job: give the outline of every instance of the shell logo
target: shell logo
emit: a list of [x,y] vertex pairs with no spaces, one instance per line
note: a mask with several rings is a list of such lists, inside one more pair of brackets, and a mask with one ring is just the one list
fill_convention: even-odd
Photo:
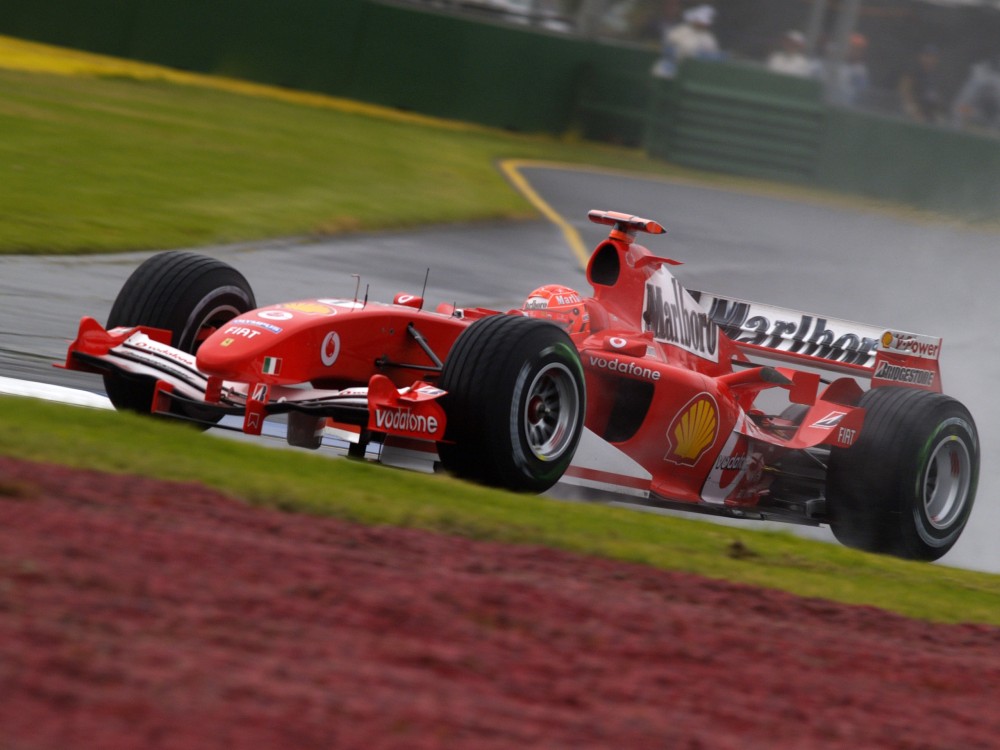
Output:
[[719,425],[718,408],[712,396],[707,393],[700,393],[693,398],[679,413],[669,427],[667,434],[670,450],[663,460],[693,467],[715,442],[718,435]]
[[310,314],[332,315],[337,312],[327,305],[314,302],[294,302],[280,305],[284,309],[293,310],[299,312]]

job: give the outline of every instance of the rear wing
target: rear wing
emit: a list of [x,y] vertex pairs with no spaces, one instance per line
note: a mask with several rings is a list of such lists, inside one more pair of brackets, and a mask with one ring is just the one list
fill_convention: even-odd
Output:
[[941,392],[941,381],[939,363],[942,342],[940,338],[904,332],[702,292],[689,290],[719,328],[747,357],[762,356],[870,379],[873,386],[896,385]]

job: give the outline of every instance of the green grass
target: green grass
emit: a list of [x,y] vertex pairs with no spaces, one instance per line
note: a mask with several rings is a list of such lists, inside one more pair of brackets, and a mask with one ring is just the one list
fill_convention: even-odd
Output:
[[186,247],[273,238],[311,236],[449,222],[536,217],[536,209],[506,182],[495,163],[502,159],[540,160],[589,165],[785,197],[872,209],[872,202],[765,182],[697,172],[651,160],[639,151],[566,139],[512,134],[496,130],[417,117],[297,92],[255,87],[252,95],[238,91],[239,82],[200,76],[195,85],[142,76],[129,61],[107,62],[123,72],[98,76],[64,75],[4,70],[0,58],[0,253],[81,253]]
[[429,223],[535,216],[532,206],[509,186],[494,165],[498,158],[556,159],[649,169],[651,165],[638,152],[562,142],[549,138],[520,136],[473,127],[438,127],[167,82],[119,77],[71,77],[0,70],[0,252],[83,252],[190,246],[274,237],[312,235]]
[[409,526],[481,539],[542,545],[783,590],[800,595],[879,607],[915,617],[944,622],[974,622],[1000,625],[1000,576],[874,556],[784,533],[755,531],[752,523],[736,528],[597,505],[573,503],[484,489],[444,477],[430,476],[364,463],[330,459],[303,451],[275,451],[261,446],[200,435],[181,425],[164,423],[132,415],[70,407],[25,399],[0,398],[0,454],[114,472],[143,474],[166,479],[201,482],[255,504],[290,511],[329,515],[363,523]]

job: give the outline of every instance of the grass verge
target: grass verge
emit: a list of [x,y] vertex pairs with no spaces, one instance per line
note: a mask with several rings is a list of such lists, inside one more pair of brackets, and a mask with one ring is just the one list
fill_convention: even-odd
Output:
[[754,531],[752,524],[737,528],[598,505],[572,503],[489,490],[438,476],[427,476],[370,464],[330,459],[303,451],[270,450],[258,445],[197,435],[183,425],[163,423],[132,415],[84,409],[19,398],[0,398],[0,454],[79,467],[203,483],[258,505],[290,511],[333,516],[362,523],[407,526],[501,542],[543,545],[788,591],[798,595],[878,607],[914,617],[943,622],[972,622],[1000,625],[1000,576],[870,555],[784,533]]
[[[272,237],[324,235],[348,231],[461,221],[534,217],[534,208],[509,185],[493,164],[498,158],[549,159],[649,170],[652,165],[637,151],[521,135],[411,115],[322,96],[209,77],[37,45],[0,39],[0,252],[37,253],[95,252],[204,245]],[[26,62],[18,55],[26,45],[33,53]],[[79,64],[80,59],[96,59],[100,64]]]
[[534,217],[536,212],[493,166],[498,159],[544,160],[619,169],[760,193],[870,208],[872,203],[762,182],[694,172],[650,160],[640,151],[548,137],[520,135],[400,112],[330,97],[203,75],[0,37],[0,253],[75,253],[184,247],[291,236],[320,236],[348,231],[461,221]]

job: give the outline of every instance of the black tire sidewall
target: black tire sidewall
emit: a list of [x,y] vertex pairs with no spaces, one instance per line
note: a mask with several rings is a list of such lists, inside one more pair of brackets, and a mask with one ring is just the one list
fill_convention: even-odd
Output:
[[204,326],[213,322],[221,323],[232,319],[254,307],[253,300],[245,295],[244,290],[234,286],[210,286],[206,283],[207,288],[204,292],[197,290],[190,290],[190,300],[199,300],[188,309],[185,304],[179,304],[176,313],[178,326],[170,328],[175,332],[176,340],[174,346],[188,353],[195,353],[200,342],[199,333]]
[[195,353],[199,330],[217,311],[230,310],[229,319],[256,307],[255,298],[248,282],[238,271],[222,261],[186,252],[168,252],[153,256],[139,266],[123,286],[109,314],[107,327],[142,325],[172,331],[171,345],[188,353]]
[[[557,482],[571,462],[583,430],[586,396],[582,364],[575,347],[564,331],[551,323],[523,317],[498,315],[475,321],[460,336],[446,360],[440,383],[448,393],[442,401],[448,416],[447,440],[438,447],[444,468],[458,476],[492,486],[518,491],[542,492]],[[532,452],[523,417],[529,390],[536,377],[550,366],[562,366],[571,375],[577,397],[576,418],[571,427],[572,432],[563,452],[553,460],[541,460]]]
[[[573,345],[568,342],[557,341],[539,351],[527,359],[514,377],[510,404],[507,409],[511,461],[519,472],[533,481],[551,486],[562,476],[572,459],[582,431],[584,415],[583,384],[583,372]],[[575,389],[576,405],[576,418],[570,429],[576,435],[565,442],[560,453],[548,459],[538,458],[531,449],[524,416],[531,386],[540,375],[547,372],[549,368],[558,368],[569,374]]]
[[[199,333],[206,324],[218,325],[256,307],[255,297],[249,284],[240,272],[222,261],[191,252],[171,251],[152,256],[145,261],[129,276],[116,298],[108,317],[107,328],[142,326],[171,331],[171,346],[194,355],[201,340]],[[149,413],[154,390],[154,379],[113,372],[104,376],[105,388],[115,408],[145,413]],[[199,412],[191,415],[200,419],[205,416]]]
[[[917,453],[913,480],[903,495],[904,501],[908,501],[901,510],[904,515],[908,513],[910,522],[903,524],[903,541],[906,548],[919,552],[925,547],[931,549],[950,549],[958,539],[964,529],[972,509],[978,481],[978,436],[968,411],[955,402],[943,406],[937,420]],[[949,439],[957,439],[963,443],[971,461],[971,473],[967,495],[960,510],[945,528],[939,529],[932,524],[928,515],[924,495],[924,481],[930,460],[938,446]]]
[[[851,449],[834,449],[831,456],[827,484],[831,528],[838,540],[847,545],[872,552],[928,561],[940,558],[955,544],[964,529],[973,506],[979,471],[979,440],[974,421],[966,408],[956,400],[942,394],[897,387],[882,387],[866,393],[859,404],[867,409],[860,439]],[[952,437],[963,441],[970,458],[970,482],[962,507],[943,530],[935,528],[928,517],[924,497],[926,472],[936,447]]]

